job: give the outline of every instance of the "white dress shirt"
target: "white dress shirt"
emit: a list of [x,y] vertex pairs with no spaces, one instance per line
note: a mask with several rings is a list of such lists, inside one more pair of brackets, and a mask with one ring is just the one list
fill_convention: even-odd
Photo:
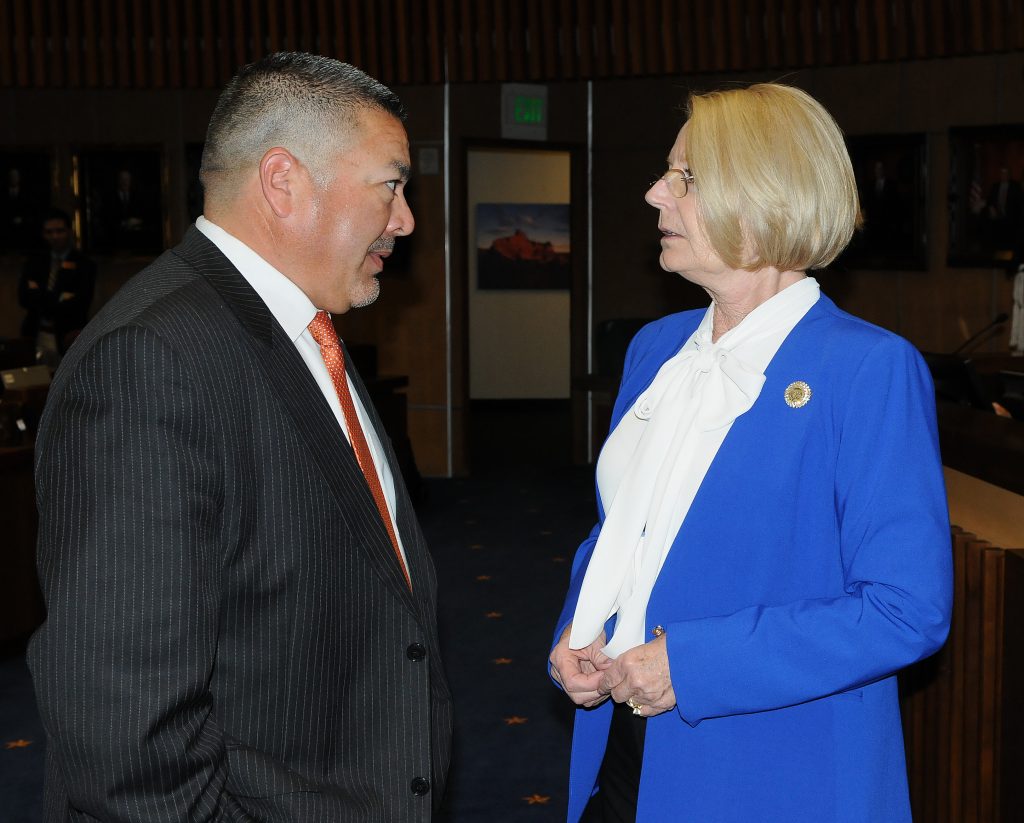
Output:
[[[295,346],[332,410],[345,437],[351,441],[338,396],[317,343],[308,328],[318,310],[305,293],[292,281],[244,243],[201,215],[195,225],[230,261],[258,294]],[[346,374],[357,416],[366,438],[382,488],[402,556],[409,566],[395,516],[396,504],[394,480],[381,443],[357,392]]]
[[569,640],[570,649],[584,648],[596,639],[608,618],[617,613],[614,634],[602,651],[613,658],[645,641],[646,606],[663,564],[705,476],[736,418],[752,408],[766,379],[763,373],[792,329],[820,297],[818,282],[807,276],[754,309],[735,327],[712,343],[714,304],[709,307],[700,325],[678,353],[663,364],[654,379],[619,422],[603,448],[597,467],[598,487],[606,516],[580,591]]

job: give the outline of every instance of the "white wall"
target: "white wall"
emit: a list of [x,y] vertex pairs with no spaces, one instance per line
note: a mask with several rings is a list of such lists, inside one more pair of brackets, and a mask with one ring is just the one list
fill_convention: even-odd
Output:
[[537,399],[568,398],[570,394],[570,291],[494,291],[477,289],[476,208],[477,203],[568,203],[570,199],[570,153],[541,150],[505,150],[473,149],[467,156],[468,257],[469,263],[469,332],[470,398],[475,399]]

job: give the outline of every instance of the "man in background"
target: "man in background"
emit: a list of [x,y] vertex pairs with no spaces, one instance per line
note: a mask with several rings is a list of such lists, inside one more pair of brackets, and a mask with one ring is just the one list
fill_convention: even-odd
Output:
[[60,209],[51,209],[45,214],[42,226],[42,236],[50,251],[30,256],[25,264],[18,285],[19,304],[26,310],[21,335],[36,340],[38,361],[56,367],[71,341],[86,324],[95,289],[96,265],[73,246],[71,217]]
[[282,52],[243,68],[222,93],[210,122],[202,163],[206,211],[182,241],[123,287],[83,333],[52,386],[37,442],[37,495],[40,507],[39,569],[49,617],[31,642],[29,658],[47,736],[45,820],[192,821],[427,821],[442,797],[450,753],[450,697],[438,650],[434,568],[381,423],[335,332],[331,316],[375,301],[379,275],[396,239],[415,227],[404,191],[411,167],[402,104],[391,91],[351,66],[324,57]]

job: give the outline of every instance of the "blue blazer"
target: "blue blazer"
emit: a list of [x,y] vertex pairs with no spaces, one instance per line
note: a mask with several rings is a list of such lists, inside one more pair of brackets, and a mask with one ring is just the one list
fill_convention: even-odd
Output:
[[[791,332],[767,369],[765,386],[754,406],[734,422],[678,533],[652,593],[647,612],[648,631],[664,626],[677,708],[648,720],[637,820],[704,823],[801,823],[910,821],[895,671],[938,650],[947,635],[951,605],[950,535],[930,376],[918,352],[900,337],[844,313],[823,295]],[[666,361],[684,344],[705,314],[702,309],[668,316],[643,328],[628,350],[623,381],[613,412],[613,428]],[[577,710],[572,750],[568,820],[576,822],[594,789],[607,738],[611,709],[609,702],[593,710]],[[570,590],[555,637],[572,618],[584,574],[601,526],[600,521],[574,557]],[[794,381],[805,381],[813,392],[807,405],[793,409],[784,402],[785,388]]]

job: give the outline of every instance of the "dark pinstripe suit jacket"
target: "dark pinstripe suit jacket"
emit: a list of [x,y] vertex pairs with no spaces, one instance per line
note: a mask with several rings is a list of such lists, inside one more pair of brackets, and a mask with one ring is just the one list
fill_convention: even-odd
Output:
[[212,244],[193,227],[181,243],[128,283],[94,319],[65,358],[52,386],[37,443],[37,493],[40,512],[39,569],[49,615],[30,645],[29,662],[47,735],[46,820],[426,821],[442,794],[450,755],[451,706],[437,645],[435,571],[388,443],[358,376],[352,378],[388,453],[396,483],[397,519],[415,588],[410,595],[367,486],[336,420],[300,356],[257,294]]

